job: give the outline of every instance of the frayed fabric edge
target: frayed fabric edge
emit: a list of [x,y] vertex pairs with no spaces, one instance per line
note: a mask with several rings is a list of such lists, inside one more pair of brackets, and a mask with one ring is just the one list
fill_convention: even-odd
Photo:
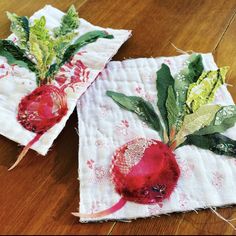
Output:
[[221,215],[221,214],[216,211],[218,207],[220,209],[233,207],[235,204],[236,203],[231,203],[229,204],[228,204],[220,206],[209,206],[192,209],[184,211],[175,211],[167,213],[162,213],[158,215],[153,215],[141,217],[141,216],[130,218],[124,219],[126,218],[120,219],[115,219],[107,218],[95,220],[79,220],[80,223],[94,223],[113,222],[118,222],[131,223],[133,219],[134,220],[141,219],[155,218],[159,218],[162,216],[170,216],[175,213],[179,214],[180,213],[185,213],[194,212],[198,215],[198,211],[209,210],[213,213],[219,218],[223,221],[224,221],[228,224],[236,231],[236,226],[234,226],[231,222],[235,220],[236,222],[236,218],[234,219],[227,219]]

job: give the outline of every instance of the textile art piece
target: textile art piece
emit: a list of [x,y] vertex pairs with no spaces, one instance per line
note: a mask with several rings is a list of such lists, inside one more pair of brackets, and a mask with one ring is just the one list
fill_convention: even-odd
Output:
[[145,58],[127,60],[120,62],[110,62],[98,79],[78,101],[79,133],[80,137],[79,150],[80,212],[73,215],[79,216],[81,222],[108,220],[118,220],[152,216],[174,212],[187,211],[203,208],[228,205],[236,203],[235,197],[236,171],[236,129],[234,125],[236,120],[236,107],[228,91],[226,82],[228,67],[217,67],[211,54],[188,54],[175,57]]
[[85,20],[79,18],[74,6],[71,6],[65,14],[59,10],[48,5],[42,9],[35,13],[31,18],[19,16],[13,13],[6,13],[11,23],[11,30],[13,33],[7,40],[0,40],[0,111],[1,115],[0,122],[0,134],[25,146],[18,158],[16,162],[11,168],[15,167],[25,155],[30,147],[42,155],[46,155],[53,142],[63,128],[70,115],[73,111],[76,105],[77,100],[86,90],[97,77],[107,63],[120,47],[130,36],[131,32],[126,30],[105,29],[91,24]]

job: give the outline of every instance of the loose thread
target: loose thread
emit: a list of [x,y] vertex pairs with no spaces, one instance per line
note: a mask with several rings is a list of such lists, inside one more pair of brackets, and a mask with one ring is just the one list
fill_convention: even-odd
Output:
[[233,85],[231,84],[226,83],[225,82],[226,86],[233,87]]
[[170,42],[173,47],[175,48],[178,53],[183,54],[191,54],[196,53],[192,50],[185,51],[177,47],[171,42]]
[[216,211],[216,207],[215,209],[212,207],[210,207],[211,211],[214,213],[215,213],[216,216],[220,218],[220,219],[224,221],[228,224],[236,231],[236,227],[231,223],[232,221],[236,220],[236,218],[232,219],[229,219],[229,220],[225,218]]

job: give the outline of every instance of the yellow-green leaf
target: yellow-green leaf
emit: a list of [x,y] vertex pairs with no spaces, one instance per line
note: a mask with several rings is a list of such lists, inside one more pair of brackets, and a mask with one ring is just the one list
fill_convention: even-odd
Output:
[[43,15],[40,19],[36,19],[33,24],[30,28],[30,33],[29,44],[30,54],[34,57],[37,62],[37,63],[36,67],[38,71],[38,75],[41,80],[45,80],[46,74],[55,56],[54,43],[54,41],[50,35],[48,30],[46,27],[46,20],[44,16]]
[[191,83],[188,89],[186,102],[187,108],[187,113],[191,113],[196,111],[200,107],[213,101],[215,97],[215,94],[217,90],[220,86],[224,84],[227,71],[228,71],[228,67],[224,67],[214,71],[203,72],[199,79],[198,79],[196,83]]
[[230,106],[225,106],[220,109],[216,114],[214,119],[209,126],[205,127],[201,129],[194,134],[198,135],[201,135],[210,134],[218,132],[219,133],[223,132],[232,127],[233,127],[236,121],[236,105],[228,105]]
[[185,116],[183,123],[179,131],[176,136],[176,140],[177,146],[178,146],[185,141],[186,137],[187,136],[194,133],[195,132],[204,127],[209,125],[212,121],[214,119],[215,115],[221,107],[222,106],[216,105],[203,105],[205,106],[201,106],[198,110],[191,114]]
[[166,102],[167,116],[168,120],[168,124],[169,132],[167,133],[171,134],[171,130],[176,128],[175,127],[175,126],[177,119],[179,111],[179,109],[176,102],[176,96],[174,91],[173,86],[169,86],[168,89],[168,94]]
[[186,64],[181,71],[177,74],[174,87],[176,92],[177,103],[179,108],[179,115],[177,120],[176,129],[179,130],[182,124],[184,116],[185,116],[186,112],[186,106],[187,92],[190,84],[196,82],[202,73],[204,68],[202,61],[202,57],[201,54],[192,54],[187,60],[185,63]]

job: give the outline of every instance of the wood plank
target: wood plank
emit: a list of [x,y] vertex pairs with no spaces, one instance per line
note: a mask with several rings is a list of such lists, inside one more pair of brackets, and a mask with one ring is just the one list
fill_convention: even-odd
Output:
[[[111,234],[114,235],[180,235],[218,235],[228,234],[235,235],[235,231],[225,222],[219,218],[209,210],[202,210],[197,213],[193,212],[185,213],[174,213],[167,216],[163,215],[158,218],[148,219],[139,219],[130,223],[117,223],[113,230]],[[234,208],[229,208],[225,209],[220,209],[216,211],[227,219],[231,218],[235,218]]]
[[[114,223],[95,224],[90,227],[85,224],[78,224],[78,220],[70,214],[76,210],[79,205],[79,183],[77,179],[77,170],[78,136],[75,129],[77,126],[77,117],[75,111],[62,133],[57,139],[48,155],[44,158],[31,151],[28,154],[21,167],[9,173],[7,169],[16,157],[20,149],[17,144],[1,136],[0,137],[0,229],[0,234],[107,234]],[[20,15],[30,15],[41,8],[46,4],[52,4],[62,10],[66,10],[71,3],[75,4],[78,9],[84,1],[53,1],[43,0],[37,1],[17,0],[5,1],[0,1],[0,15],[1,29],[0,36],[3,38],[9,35],[9,23],[5,14],[6,10],[14,12]]]
[[[205,52],[213,51],[223,36],[234,14],[236,1],[217,1],[216,5],[214,1],[176,1],[171,3],[167,1],[155,1],[155,4],[152,4],[142,9],[142,15],[134,18],[128,22],[126,28],[134,29],[134,37],[128,43],[117,58],[122,60],[122,56],[130,57],[172,55],[177,54],[171,46],[169,42],[172,42],[181,49]],[[113,229],[112,234],[221,234],[234,233],[233,229],[223,221],[216,216],[209,210],[205,210],[198,213],[193,212],[191,213],[173,214],[169,217],[164,215],[160,218],[148,219],[140,219],[129,224],[125,223],[117,223]],[[234,26],[234,33],[227,37],[231,40],[227,43],[228,47],[226,55],[230,53],[235,43],[235,24]],[[218,210],[218,212],[227,218],[234,217],[232,208]],[[219,60],[222,54],[218,52],[217,62],[219,61],[225,65],[232,65],[232,68],[236,68],[229,60]],[[114,24],[119,24],[118,19],[114,19]],[[231,84],[235,84],[235,80],[230,79]],[[233,53],[231,59],[235,58],[235,53]],[[235,92],[235,88],[231,88],[231,92]],[[144,19],[148,14],[148,20]],[[129,13],[123,12],[124,15]],[[156,26],[152,22],[156,22]]]
[[230,68],[227,83],[231,85],[227,87],[236,102],[236,49],[235,45],[236,39],[236,10],[233,15],[230,24],[226,31],[214,50],[214,56],[218,65],[221,66],[227,65],[231,67]]
[[193,50],[199,52],[212,52],[222,35],[232,16],[236,2],[235,0],[221,0],[216,2],[213,0],[148,0],[143,1],[127,0],[110,1],[102,0],[97,1],[87,1],[80,9],[80,15],[92,23],[100,25],[104,27],[108,25],[117,28],[133,29],[133,35],[114,58],[114,60],[121,60],[125,58],[168,56],[172,56],[178,54],[170,43],[171,42],[183,50]]
[[[7,10],[23,15],[30,15],[35,11],[47,4],[52,4],[63,11],[73,2],[79,10],[80,16],[95,24],[107,27],[133,29],[133,36],[114,58],[118,60],[131,57],[144,57],[170,55],[177,55],[176,50],[169,44],[172,42],[181,49],[205,52],[212,51],[218,45],[215,54],[219,63],[228,64],[227,56],[235,43],[234,30],[225,44],[230,44],[225,52],[221,39],[226,37],[225,30],[233,16],[236,5],[236,1],[221,0],[217,1],[211,0],[148,0],[142,1],[128,0],[119,0],[115,1],[99,0],[76,1],[68,0],[64,1],[48,0],[29,1],[23,0],[1,0],[0,7],[1,37],[6,37],[9,33],[9,24],[3,12]],[[75,210],[79,204],[78,193],[79,185],[77,181],[77,149],[78,137],[74,129],[77,125],[77,120],[75,112],[61,134],[55,142],[51,152],[44,158],[36,156],[35,152],[30,151],[21,168],[9,173],[6,170],[15,158],[19,150],[16,143],[0,137],[0,220],[0,233],[7,234],[105,234],[111,231],[113,223],[93,224],[79,224],[77,219],[71,216],[70,212]],[[209,211],[201,211],[198,216],[194,213],[174,214],[170,217],[164,216],[160,218],[136,220],[130,224],[117,223],[111,234],[175,234],[179,233],[186,234],[211,234],[232,233],[232,229]],[[218,212],[227,217],[233,213],[233,209],[223,209]],[[224,61],[220,53],[225,53]],[[230,73],[234,74],[235,69]]]

